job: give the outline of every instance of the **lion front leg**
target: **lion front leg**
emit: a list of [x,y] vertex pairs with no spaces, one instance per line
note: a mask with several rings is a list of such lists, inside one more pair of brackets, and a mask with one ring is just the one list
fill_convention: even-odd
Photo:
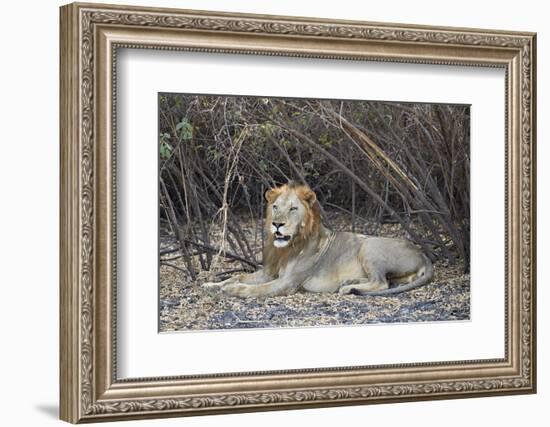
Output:
[[201,285],[201,287],[207,290],[218,290],[222,288],[222,287],[231,283],[235,282],[235,278],[230,278],[220,282],[206,282]]
[[207,282],[202,284],[202,287],[208,290],[218,290],[230,284],[235,283],[241,283],[252,284],[265,282],[270,279],[270,278],[263,269],[250,273],[240,274],[232,277],[220,282]]
[[289,295],[295,292],[296,288],[289,282],[283,279],[276,279],[269,282],[258,284],[249,284],[237,282],[228,284],[222,287],[222,291],[225,295],[243,298],[252,297],[263,297],[272,296]]

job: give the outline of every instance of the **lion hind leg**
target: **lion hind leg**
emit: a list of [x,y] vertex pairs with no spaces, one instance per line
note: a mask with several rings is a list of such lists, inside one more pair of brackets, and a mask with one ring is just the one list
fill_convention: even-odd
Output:
[[429,259],[425,255],[423,265],[419,267],[415,273],[405,275],[401,275],[395,281],[395,276],[389,278],[392,284],[398,284],[398,286],[369,292],[366,292],[365,295],[378,296],[388,296],[397,294],[415,289],[430,283],[433,276],[433,265]]
[[414,271],[414,272],[397,276],[389,276],[389,280],[392,285],[397,285],[408,284],[412,282],[422,275],[424,273]]

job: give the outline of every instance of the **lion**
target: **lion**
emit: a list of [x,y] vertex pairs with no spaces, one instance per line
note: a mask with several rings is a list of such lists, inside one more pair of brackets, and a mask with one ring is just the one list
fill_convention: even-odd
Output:
[[266,228],[267,236],[263,250],[263,268],[253,273],[239,274],[224,281],[203,283],[204,288],[218,290],[228,295],[242,298],[290,295],[300,290],[311,292],[337,292],[342,295],[351,294],[380,296],[398,294],[424,285],[432,281],[433,267],[429,258],[411,242],[402,239],[370,236],[351,232],[334,232],[325,227],[321,220],[321,209],[315,193],[309,186],[292,182],[266,191]]

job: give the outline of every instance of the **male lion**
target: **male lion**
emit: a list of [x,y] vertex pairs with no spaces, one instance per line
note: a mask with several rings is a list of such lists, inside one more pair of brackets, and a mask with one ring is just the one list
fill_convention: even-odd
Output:
[[[264,268],[250,274],[240,274],[221,282],[203,284],[206,288],[220,289],[226,294],[239,297],[255,297],[289,295],[300,289],[311,292],[338,292],[342,294],[387,295],[406,291],[429,283],[433,275],[432,263],[418,248],[408,241],[399,239],[369,236],[348,232],[332,232],[321,224],[320,207],[315,194],[308,186],[290,183],[267,191],[265,197],[268,202],[266,216],[267,237],[263,252]],[[390,288],[390,283],[403,285]]]

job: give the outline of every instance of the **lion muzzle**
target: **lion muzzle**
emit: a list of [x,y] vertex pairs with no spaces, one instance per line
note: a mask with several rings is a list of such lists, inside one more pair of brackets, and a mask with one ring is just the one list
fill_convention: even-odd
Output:
[[274,237],[273,243],[275,247],[280,248],[287,246],[292,236],[284,234],[283,226],[284,228],[285,223],[281,222],[272,222],[272,228],[271,226],[272,233]]
[[281,248],[287,246],[291,238],[291,236],[289,235],[285,235],[278,231],[277,230],[274,234],[274,238],[273,243],[275,247]]

